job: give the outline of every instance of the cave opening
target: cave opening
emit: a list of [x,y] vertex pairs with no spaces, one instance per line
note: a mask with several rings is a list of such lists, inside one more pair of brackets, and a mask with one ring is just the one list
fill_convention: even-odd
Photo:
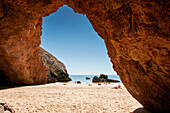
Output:
[[[29,1],[23,1],[21,2],[17,0],[9,1],[4,0],[0,4],[1,8],[0,9],[0,34],[1,38],[0,43],[0,71],[0,83],[7,83],[17,85],[30,84],[45,84],[47,71],[45,66],[43,64],[41,55],[39,57],[40,49],[40,40],[42,24],[42,17],[46,16],[55,11],[62,5],[66,4],[73,8],[74,10],[87,15],[95,29],[105,41],[108,51],[110,57],[115,69],[121,77],[123,83],[127,89],[132,95],[135,98],[147,109],[154,112],[157,111],[163,112],[169,110],[169,98],[165,95],[168,95],[169,87],[169,43],[168,39],[169,29],[169,25],[167,25],[167,21],[169,20],[168,11],[169,2],[161,1],[141,1],[140,3],[137,1],[129,1],[105,0],[107,1],[95,0],[86,1],[78,0],[53,0],[47,1],[43,0]],[[68,64],[63,61],[66,65],[68,69]],[[67,46],[67,43],[63,44]],[[80,54],[83,54],[82,50]]]
[[[41,47],[50,53],[54,56],[65,65],[67,70],[68,74],[74,78],[73,76],[76,75],[98,75],[103,74],[110,75],[114,75],[114,78],[120,80],[117,74],[113,69],[112,66],[112,62],[111,64],[110,59],[107,54],[107,50],[104,41],[95,31],[89,20],[87,19],[86,15],[75,13],[74,10],[66,5],[64,5],[61,7],[55,12],[46,17],[43,17],[42,31],[41,42]],[[110,76],[112,79],[113,77]]]

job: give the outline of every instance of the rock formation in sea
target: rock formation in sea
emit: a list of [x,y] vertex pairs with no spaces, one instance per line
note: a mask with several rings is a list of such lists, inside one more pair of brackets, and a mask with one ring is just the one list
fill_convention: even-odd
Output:
[[41,47],[40,54],[41,55],[43,59],[43,63],[48,67],[47,82],[47,83],[56,82],[67,82],[72,80],[70,79],[66,69],[65,65],[51,54],[42,48]]
[[101,82],[101,79],[99,77],[95,76],[94,76],[92,80],[92,82]]
[[100,74],[100,76],[99,77],[95,76],[93,77],[92,82],[121,82],[119,80],[109,79],[108,80],[108,76],[104,74]]
[[114,83],[119,82],[121,82],[119,80],[109,79],[107,79],[107,82],[116,82]]
[[108,78],[108,76],[104,74],[100,74],[99,78],[102,78],[107,80]]
[[91,79],[88,77],[86,77],[86,79]]
[[39,46],[41,42],[42,26],[42,17],[48,16],[50,14],[55,11],[64,4],[70,6],[74,11],[82,14],[86,14],[94,29],[105,42],[113,67],[119,75],[122,82],[133,97],[137,99],[147,110],[154,112],[166,112],[170,111],[170,58],[169,30],[170,26],[169,21],[169,12],[170,0],[88,0],[90,1],[84,0],[1,0],[0,5],[0,84],[44,84],[46,81],[46,77],[48,70],[43,63],[42,58],[39,54],[41,49]]

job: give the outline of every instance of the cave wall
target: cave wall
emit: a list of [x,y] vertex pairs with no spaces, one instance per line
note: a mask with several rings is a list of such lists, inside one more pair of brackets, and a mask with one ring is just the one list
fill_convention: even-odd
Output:
[[132,95],[135,98],[147,109],[154,112],[164,111],[165,112],[169,111],[170,101],[169,93],[170,85],[170,67],[169,24],[168,10],[170,3],[168,0],[82,0],[24,0],[3,0],[0,3],[0,84],[44,84],[45,82],[48,69],[43,65],[42,59],[39,55],[40,50],[39,46],[41,42],[40,37],[42,33],[42,18],[54,12],[60,7],[65,4],[73,8],[76,13],[86,14],[88,19],[89,19],[95,30],[104,40],[108,51],[108,54],[113,64],[113,67],[117,72],[126,88]]

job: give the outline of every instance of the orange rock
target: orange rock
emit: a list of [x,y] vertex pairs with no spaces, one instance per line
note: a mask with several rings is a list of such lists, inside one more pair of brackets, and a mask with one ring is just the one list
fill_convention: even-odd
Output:
[[103,1],[99,0],[88,0],[90,1],[82,0],[41,0],[37,1],[19,0],[11,1],[3,0],[0,4],[0,84],[41,84],[45,83],[47,73],[47,69],[43,64],[42,59],[39,55],[40,49],[40,37],[42,33],[42,17],[46,16],[57,10],[61,6],[65,4],[73,8],[75,12],[86,14],[89,20],[98,34],[104,39],[113,67],[117,72],[126,88],[132,95],[135,98],[147,109],[153,112],[166,112],[170,111],[170,88],[170,64],[169,27],[170,29],[168,12],[170,1],[168,0],[128,0],[107,0]]

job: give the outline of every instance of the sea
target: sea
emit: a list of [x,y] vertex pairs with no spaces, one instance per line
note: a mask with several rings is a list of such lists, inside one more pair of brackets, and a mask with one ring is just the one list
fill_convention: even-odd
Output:
[[[94,76],[98,76],[98,77],[101,75],[69,75],[69,77],[73,80],[69,82],[74,83],[77,81],[81,81],[81,83],[92,83],[92,80]],[[109,79],[119,80],[120,82],[117,83],[121,84],[119,83],[123,84],[122,83],[120,79],[118,75],[108,75],[108,79]],[[91,79],[86,79],[86,77],[89,77]]]

